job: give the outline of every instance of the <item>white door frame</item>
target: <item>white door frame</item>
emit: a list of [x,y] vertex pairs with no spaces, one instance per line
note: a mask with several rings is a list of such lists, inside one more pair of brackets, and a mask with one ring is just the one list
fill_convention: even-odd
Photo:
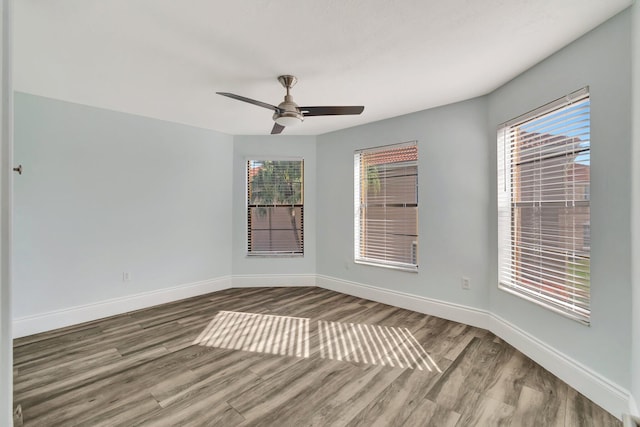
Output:
[[13,422],[13,404],[12,400],[13,386],[12,318],[11,313],[11,221],[13,160],[12,156],[13,130],[13,90],[11,74],[12,68],[12,0],[2,0],[0,11],[2,26],[0,49],[0,92],[1,96],[0,113],[0,262],[0,425],[12,426]]

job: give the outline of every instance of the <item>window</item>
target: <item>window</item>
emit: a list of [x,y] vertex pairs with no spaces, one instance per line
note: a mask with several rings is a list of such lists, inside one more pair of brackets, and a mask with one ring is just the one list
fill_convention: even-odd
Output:
[[303,214],[303,179],[304,173],[303,160],[249,160],[247,164],[248,200],[247,216],[248,220],[248,255],[302,255],[304,251]]
[[499,288],[508,291],[587,324],[590,317],[590,103],[588,88],[584,88],[502,125],[498,128],[498,215],[499,237]]
[[418,266],[418,181],[417,144],[414,142],[356,151],[354,158],[355,261],[357,262],[416,271]]

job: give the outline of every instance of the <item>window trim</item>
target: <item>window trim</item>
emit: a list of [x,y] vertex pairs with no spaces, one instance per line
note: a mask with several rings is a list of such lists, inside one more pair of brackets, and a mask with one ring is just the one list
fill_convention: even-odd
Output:
[[[304,157],[290,156],[257,155],[255,156],[245,156],[243,160],[244,186],[244,201],[245,205],[244,212],[244,216],[245,234],[244,232],[245,254],[245,258],[301,258],[305,257],[304,226],[305,184],[306,178],[305,174]],[[301,225],[302,235],[301,244],[302,252],[284,251],[261,251],[251,252],[249,249],[249,235],[250,231],[249,224],[249,211],[250,207],[248,195],[249,193],[249,173],[248,166],[250,161],[298,161],[302,162],[302,172],[301,170],[302,183],[301,187],[302,191],[301,199],[302,203],[293,205],[275,205],[278,206],[299,206],[301,209]]]
[[[357,264],[385,268],[393,270],[417,273],[419,265],[416,250],[416,264],[405,263],[394,261],[385,261],[360,255],[360,249],[361,239],[360,232],[361,228],[360,211],[360,195],[361,187],[359,183],[360,179],[360,164],[358,156],[363,153],[381,151],[414,146],[418,149],[418,140],[412,140],[404,142],[384,145],[354,150],[354,253],[354,263]],[[418,225],[416,223],[416,235],[414,243],[418,249],[419,233]],[[415,207],[418,208],[418,182],[416,182],[416,200]],[[416,176],[419,176],[417,172],[418,168],[418,159],[416,159]]]
[[[499,125],[497,132],[497,185],[498,253],[498,288],[506,292],[536,304],[587,326],[590,326],[591,310],[591,284],[589,280],[589,303],[585,314],[581,309],[571,309],[571,304],[566,300],[543,294],[537,295],[527,290],[526,285],[503,283],[503,264],[513,251],[513,242],[503,246],[502,236],[508,227],[511,236],[513,224],[513,207],[534,205],[538,202],[513,202],[510,192],[511,185],[505,177],[512,174],[513,166],[509,159],[507,152],[510,143],[506,135],[509,129],[541,117],[576,103],[590,100],[589,86],[580,89]],[[506,224],[501,217],[504,208],[501,201],[504,196],[508,198],[509,220]],[[575,207],[582,206],[591,207],[590,194],[588,198],[573,201]],[[591,126],[591,116],[589,112],[589,129]],[[589,154],[591,149],[591,141],[589,137]],[[591,258],[591,251],[589,246],[589,261]],[[544,202],[551,205],[557,202]],[[584,153],[588,149],[583,149],[579,151]],[[507,268],[511,269],[511,260]],[[578,232],[583,233],[582,226]],[[558,202],[566,205],[566,198],[564,202]]]

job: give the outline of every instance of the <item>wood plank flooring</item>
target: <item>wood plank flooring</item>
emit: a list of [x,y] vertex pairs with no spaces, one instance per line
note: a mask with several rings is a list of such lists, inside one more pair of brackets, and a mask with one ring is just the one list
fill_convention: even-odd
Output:
[[14,340],[14,403],[22,405],[24,426],[409,426],[621,426],[618,420],[488,331],[430,316],[318,288],[310,287],[232,289]]

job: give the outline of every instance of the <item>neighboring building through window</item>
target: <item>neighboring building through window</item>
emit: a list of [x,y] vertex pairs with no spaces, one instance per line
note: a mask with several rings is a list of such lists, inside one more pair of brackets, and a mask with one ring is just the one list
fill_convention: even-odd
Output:
[[417,143],[414,142],[356,151],[354,158],[354,186],[355,258],[356,262],[416,271],[418,266],[418,156]]
[[502,125],[498,128],[498,177],[499,287],[585,323],[590,322],[590,101],[587,87]]
[[248,255],[302,255],[304,251],[304,209],[303,205],[304,195],[303,183],[304,179],[304,160],[248,160],[247,165],[247,200],[248,204],[247,211]]

